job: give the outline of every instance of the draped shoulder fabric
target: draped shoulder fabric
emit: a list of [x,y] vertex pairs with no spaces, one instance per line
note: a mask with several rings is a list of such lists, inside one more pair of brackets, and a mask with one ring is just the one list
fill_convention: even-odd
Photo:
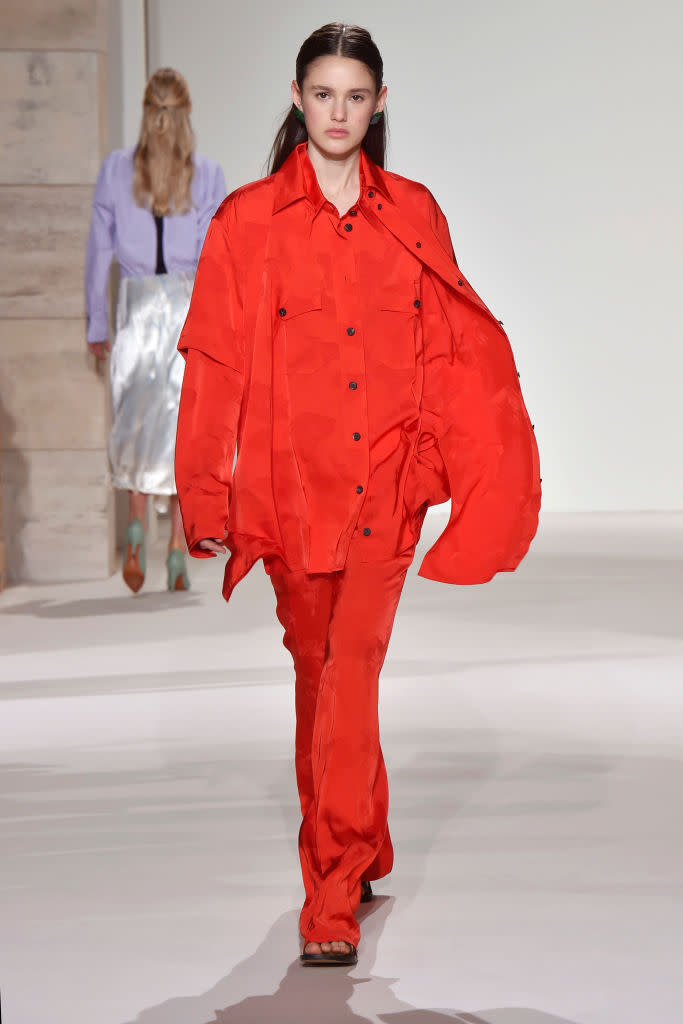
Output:
[[176,480],[190,553],[203,558],[198,542],[205,537],[226,537],[230,552],[223,591],[226,598],[258,557],[278,556],[290,569],[323,572],[343,569],[352,537],[363,538],[363,560],[380,562],[412,549],[428,506],[451,499],[451,518],[420,566],[421,576],[450,583],[480,583],[519,565],[536,531],[541,497],[538,451],[506,333],[458,269],[444,215],[425,186],[379,168],[361,152],[359,199],[349,211],[338,211],[322,195],[304,143],[297,148],[277,173],[232,192],[212,219],[201,255],[189,312],[178,346],[186,361],[176,448]]

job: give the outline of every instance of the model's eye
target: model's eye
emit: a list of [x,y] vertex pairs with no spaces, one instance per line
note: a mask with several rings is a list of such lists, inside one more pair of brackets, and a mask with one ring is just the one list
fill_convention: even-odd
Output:
[[329,95],[328,94],[327,92],[320,92],[316,93],[316,98],[325,98]]
[[366,98],[361,94],[356,94],[351,98],[355,100],[363,101]]

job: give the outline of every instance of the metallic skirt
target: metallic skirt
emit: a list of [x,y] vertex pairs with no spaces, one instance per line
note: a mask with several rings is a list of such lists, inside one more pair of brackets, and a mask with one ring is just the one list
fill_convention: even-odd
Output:
[[109,441],[111,482],[114,487],[155,495],[175,495],[174,460],[178,408],[185,363],[176,348],[189,306],[194,278],[193,274],[176,272],[167,274],[122,278],[120,282],[116,321],[116,335],[110,362],[113,420]]

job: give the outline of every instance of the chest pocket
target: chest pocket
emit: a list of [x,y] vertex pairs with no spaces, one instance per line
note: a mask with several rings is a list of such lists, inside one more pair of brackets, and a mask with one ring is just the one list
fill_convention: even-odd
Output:
[[285,357],[284,366],[287,373],[296,374],[313,373],[324,365],[326,359],[321,290],[313,289],[301,295],[291,294],[283,299],[277,311]]
[[385,290],[380,289],[375,296],[375,308],[374,315],[378,335],[377,356],[378,360],[388,366],[399,369],[413,369],[416,362],[416,348],[420,309],[419,286],[418,282],[412,282],[403,289],[394,288]]

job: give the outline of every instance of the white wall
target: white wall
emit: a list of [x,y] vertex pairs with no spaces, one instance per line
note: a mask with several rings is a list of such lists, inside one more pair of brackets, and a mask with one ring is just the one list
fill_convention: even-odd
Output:
[[108,0],[109,25],[108,34],[109,136],[111,149],[134,145],[138,136],[142,110],[142,100],[146,79],[145,0]]
[[260,176],[281,114],[287,108],[296,52],[305,35],[329,19],[356,21],[371,30],[384,56],[392,136],[388,168],[428,184],[447,213],[459,264],[510,334],[541,449],[546,509],[683,509],[682,420],[679,382],[683,375],[681,328],[682,149],[680,127],[682,5],[655,0],[648,4],[614,0],[484,0],[478,3],[377,0],[341,3],[338,10],[307,0],[294,5],[257,0],[244,5],[215,0],[149,0],[151,68],[168,63],[187,75],[195,105],[194,122],[201,150],[222,162],[230,189]]

